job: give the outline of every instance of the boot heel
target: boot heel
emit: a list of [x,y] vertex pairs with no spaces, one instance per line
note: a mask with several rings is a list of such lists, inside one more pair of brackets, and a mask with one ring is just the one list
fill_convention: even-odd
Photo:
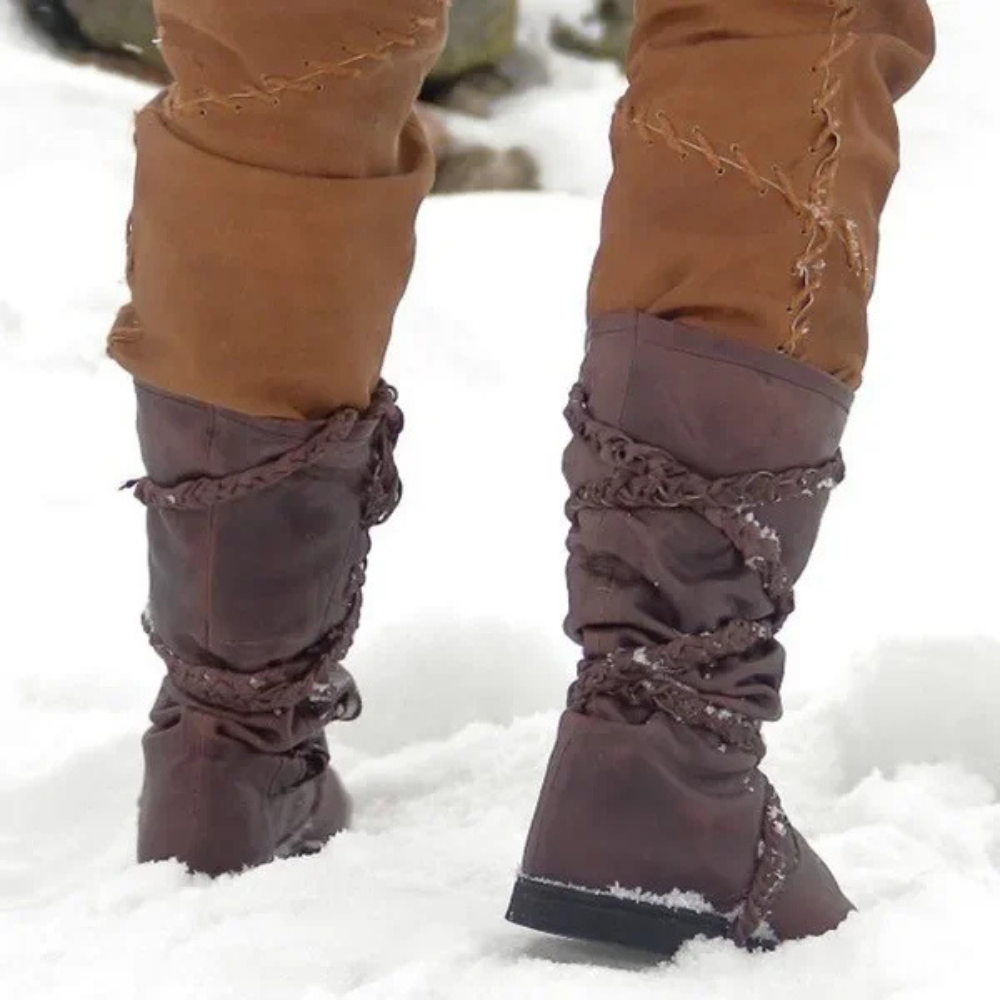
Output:
[[671,957],[686,943],[697,938],[724,938],[730,935],[730,922],[720,915],[656,905],[599,892],[551,883],[522,876],[516,882],[505,919],[517,925],[558,936],[621,945]]

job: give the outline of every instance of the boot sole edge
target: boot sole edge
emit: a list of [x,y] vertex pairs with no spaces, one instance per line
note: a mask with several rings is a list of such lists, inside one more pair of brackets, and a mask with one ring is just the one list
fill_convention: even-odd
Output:
[[673,956],[687,943],[699,938],[717,939],[730,937],[730,922],[720,915],[664,907],[570,886],[541,881],[520,875],[516,881],[505,919],[513,924],[559,937],[626,946],[668,958]]

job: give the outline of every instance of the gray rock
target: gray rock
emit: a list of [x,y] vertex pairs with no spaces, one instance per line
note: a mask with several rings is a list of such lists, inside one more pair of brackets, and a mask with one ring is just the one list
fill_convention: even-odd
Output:
[[152,0],[63,0],[66,8],[75,20],[82,34],[96,47],[116,51],[124,51],[150,65],[162,66],[162,60],[154,42],[156,26],[152,8]]
[[[151,0],[23,0],[29,9],[36,8],[36,19],[68,34],[74,22],[83,38],[98,48],[115,51],[126,51],[147,64],[162,67],[160,54],[153,42],[156,32]],[[475,69],[495,65],[511,53],[515,47],[518,16],[518,0],[453,0],[450,13],[451,29],[448,43],[430,78],[431,85],[444,85]]]
[[494,68],[473,70],[435,96],[435,102],[448,109],[479,118],[489,118],[492,114],[495,101],[513,90],[513,82],[506,76]]
[[539,166],[528,150],[518,147],[507,150],[496,150],[483,146],[477,146],[448,154],[439,164],[434,189],[436,194],[488,191],[537,190],[539,186]]
[[550,40],[555,48],[575,54],[597,59],[612,59],[624,65],[633,24],[634,0],[596,0],[594,11],[586,17],[582,25],[575,25],[556,18],[550,33]]
[[428,79],[433,84],[440,84],[457,79],[471,70],[496,65],[514,50],[518,23],[518,0],[452,0],[449,39],[440,60]]

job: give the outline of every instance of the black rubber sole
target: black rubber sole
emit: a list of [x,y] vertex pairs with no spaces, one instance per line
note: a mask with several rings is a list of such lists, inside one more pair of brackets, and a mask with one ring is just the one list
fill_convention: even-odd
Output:
[[621,945],[671,957],[685,944],[697,938],[726,938],[730,936],[730,923],[723,916],[680,909],[670,909],[653,904],[536,880],[522,876],[517,880],[506,916],[507,920],[517,925],[561,937]]

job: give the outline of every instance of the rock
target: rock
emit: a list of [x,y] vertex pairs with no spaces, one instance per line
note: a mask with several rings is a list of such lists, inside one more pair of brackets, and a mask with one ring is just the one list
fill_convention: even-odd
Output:
[[125,51],[148,65],[163,66],[159,51],[154,43],[157,32],[151,0],[63,0],[65,7],[75,20],[81,32],[94,47],[114,51]]
[[21,0],[21,4],[30,20],[35,23],[60,46],[74,51],[87,47],[87,42],[75,21],[63,5],[62,0]]
[[437,95],[436,103],[450,110],[479,118],[487,118],[491,117],[495,100],[511,92],[513,88],[511,80],[495,69],[479,69],[469,73]]
[[449,155],[454,145],[453,137],[442,114],[431,105],[419,101],[416,106],[416,113],[423,125],[431,147],[437,160],[440,161]]
[[612,59],[624,65],[626,58],[633,22],[633,0],[597,0],[594,12],[585,19],[583,25],[574,25],[557,18],[553,23],[550,34],[550,41],[555,48],[571,53],[597,59]]
[[541,51],[519,46],[497,66],[488,71],[501,77],[506,82],[506,93],[523,93],[535,88],[551,84],[552,80],[546,60]]
[[501,151],[482,146],[477,146],[450,154],[439,163],[434,190],[436,194],[489,191],[537,190],[539,186],[539,166],[528,151],[519,147]]
[[457,79],[472,70],[497,64],[515,49],[518,19],[518,0],[451,0],[449,38],[444,51],[428,81],[432,87]]

